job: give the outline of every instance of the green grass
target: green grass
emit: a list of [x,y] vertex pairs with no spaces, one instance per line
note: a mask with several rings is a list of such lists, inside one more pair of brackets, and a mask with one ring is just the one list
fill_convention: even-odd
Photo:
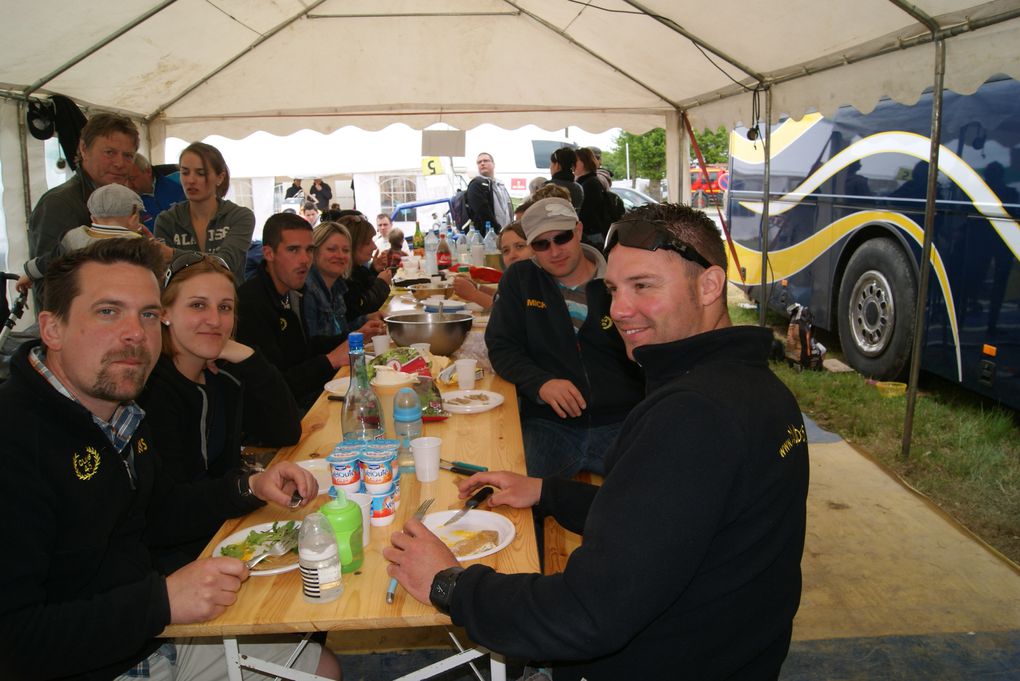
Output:
[[864,378],[855,373],[799,372],[778,363],[773,369],[795,394],[803,411],[826,429],[838,434],[876,458],[1013,561],[1020,562],[1020,425],[1015,411],[991,405],[953,386],[923,380],[916,406],[909,459],[900,459],[906,402],[906,397],[883,398]]

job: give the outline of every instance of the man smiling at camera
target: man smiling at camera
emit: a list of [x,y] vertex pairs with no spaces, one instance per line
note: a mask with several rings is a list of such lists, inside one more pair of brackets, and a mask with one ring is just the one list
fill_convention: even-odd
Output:
[[627,359],[621,338],[609,316],[609,299],[602,279],[607,263],[598,249],[580,242],[582,227],[570,202],[559,197],[537,200],[522,216],[522,226],[535,257],[512,265],[501,280],[484,337],[495,373],[515,385],[521,400],[522,432],[529,475],[570,477],[582,470],[603,474],[605,453],[616,437],[627,413],[643,397],[640,369]]
[[611,315],[631,357],[645,369],[647,397],[631,411],[606,459],[606,478],[602,488],[556,478],[537,479],[506,472],[479,473],[458,484],[463,498],[485,483],[499,488],[488,503],[523,508],[536,505],[568,529],[583,534],[583,544],[571,554],[563,573],[554,575],[501,575],[480,564],[463,569],[442,542],[418,521],[409,521],[384,552],[390,571],[415,598],[451,615],[473,641],[504,655],[532,660],[553,668],[555,681],[616,679],[775,680],[786,656],[800,596],[808,478],[808,454],[800,411],[792,395],[767,367],[772,338],[769,329],[731,326],[726,306],[726,255],[714,225],[703,213],[672,203],[639,208],[608,229],[606,284],[612,295]]

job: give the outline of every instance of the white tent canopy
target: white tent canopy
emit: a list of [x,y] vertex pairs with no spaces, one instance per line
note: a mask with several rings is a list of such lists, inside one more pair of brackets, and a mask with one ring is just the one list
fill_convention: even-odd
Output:
[[660,125],[667,129],[668,182],[676,188],[685,157],[679,115],[687,111],[696,128],[752,120],[750,88],[763,85],[771,90],[773,118],[816,110],[826,113],[845,103],[869,111],[882,95],[910,103],[933,83],[932,34],[920,20],[930,16],[948,39],[947,87],[969,93],[994,73],[1020,77],[1020,0],[857,0],[849,2],[730,0],[712,3],[692,0],[236,0],[40,0],[5,7],[3,59],[0,65],[0,152],[6,218],[12,253],[19,250],[25,215],[43,188],[37,144],[16,128],[24,119],[24,99],[59,92],[88,108],[125,112],[141,120],[151,157],[161,159],[165,138],[199,139],[215,134],[238,139],[258,130],[284,135],[303,129],[330,132],[348,124],[373,131],[399,121],[419,130],[439,121],[466,130],[486,122],[513,129],[530,122],[550,130],[572,124],[595,132],[617,127],[638,133]]

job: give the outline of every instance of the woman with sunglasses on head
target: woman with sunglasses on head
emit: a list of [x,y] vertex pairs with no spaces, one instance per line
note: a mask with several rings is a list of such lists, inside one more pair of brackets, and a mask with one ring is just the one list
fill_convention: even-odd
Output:
[[364,315],[368,315],[379,310],[389,297],[393,273],[387,266],[387,251],[377,252],[374,240],[375,228],[362,214],[346,216],[339,221],[350,232],[352,248],[353,262],[348,283],[348,291],[345,297],[348,321],[354,321]]
[[[503,261],[504,271],[517,261],[527,259],[533,255],[531,247],[527,243],[523,229],[519,221],[515,221],[501,231],[498,240],[498,245]],[[453,279],[453,287],[456,294],[463,299],[477,304],[486,310],[491,309],[496,291],[496,286],[480,286],[474,283],[469,277],[458,276]]]
[[585,242],[602,248],[610,222],[609,216],[605,206],[604,190],[596,172],[598,167],[594,154],[589,148],[577,149],[576,162],[573,168],[576,181],[582,187],[584,195],[582,204],[578,212],[578,216],[583,226],[583,238]]
[[224,198],[229,188],[230,178],[229,171],[221,153],[209,144],[194,142],[184,149],[179,158],[181,183],[188,200],[175,205],[157,216],[154,229],[155,237],[174,249],[175,256],[192,250],[216,255],[226,262],[237,283],[243,282],[245,260],[255,226],[255,217],[252,211]]
[[347,317],[347,307],[344,297],[348,290],[346,279],[350,277],[352,266],[351,236],[346,227],[336,222],[325,222],[316,227],[312,235],[314,249],[313,264],[306,279],[302,305],[302,314],[309,337],[336,337],[339,343],[345,341],[350,331],[357,330],[368,338],[385,333],[385,326],[375,313],[372,318],[359,316],[350,321]]
[[[566,189],[570,195],[570,201],[575,211],[579,211],[583,203],[584,197],[584,191],[581,185],[576,182],[574,176],[574,170],[577,158],[574,148],[564,146],[556,150],[551,154],[549,166],[551,177],[547,184],[557,185]],[[532,200],[538,200],[537,196],[533,194]]]
[[[162,353],[138,401],[143,408],[154,439],[158,440],[163,472],[177,483],[219,477],[240,466],[240,451],[243,444],[277,447],[295,444],[302,434],[297,406],[280,372],[255,349],[234,340],[236,296],[232,272],[219,257],[187,252],[173,260],[164,278],[162,332]],[[163,557],[169,562],[194,560],[205,541],[165,550]]]

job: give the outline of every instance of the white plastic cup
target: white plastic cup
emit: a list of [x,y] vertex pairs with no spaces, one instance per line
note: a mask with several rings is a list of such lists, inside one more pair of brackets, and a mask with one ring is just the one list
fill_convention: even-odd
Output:
[[477,361],[476,359],[459,359],[455,362],[459,388],[463,390],[470,390],[474,389],[475,385]]
[[371,524],[370,520],[371,508],[371,496],[366,493],[352,493],[345,496],[358,504],[361,510],[363,523],[363,546],[367,546],[370,541],[370,532]]
[[390,346],[390,337],[386,335],[373,336],[372,340],[373,346],[376,356],[380,355],[388,350]]
[[422,437],[411,440],[410,444],[415,465],[415,476],[419,482],[432,482],[438,480],[440,458],[441,438],[435,437]]

